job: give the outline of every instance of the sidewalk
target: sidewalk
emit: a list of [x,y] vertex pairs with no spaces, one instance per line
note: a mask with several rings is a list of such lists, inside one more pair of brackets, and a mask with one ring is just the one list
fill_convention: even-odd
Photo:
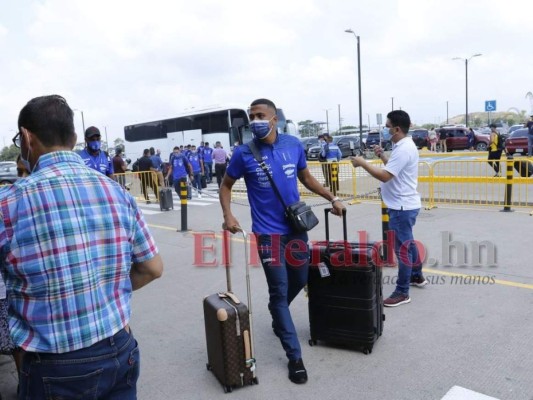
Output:
[[[308,347],[309,334],[307,300],[302,292],[293,304],[291,310],[302,346],[304,359],[309,372],[309,383],[300,386],[292,384],[287,378],[286,360],[278,339],[272,334],[270,316],[267,308],[268,296],[264,275],[260,267],[254,267],[251,272],[258,385],[234,390],[232,394],[224,394],[221,386],[205,367],[206,357],[202,302],[203,296],[225,289],[225,276],[223,268],[193,266],[195,241],[193,233],[175,232],[180,223],[180,213],[172,211],[146,217],[164,260],[165,272],[161,279],[134,294],[131,325],[141,349],[141,375],[138,385],[140,399],[274,399],[278,400],[313,399],[415,400],[443,399],[449,391],[466,393],[461,387],[471,391],[466,399],[478,399],[472,393],[480,393],[497,399],[528,400],[533,399],[533,349],[529,335],[533,327],[533,274],[530,267],[528,241],[523,239],[525,226],[533,222],[526,212],[503,213],[493,210],[454,209],[439,208],[420,212],[414,237],[426,246],[429,267],[425,266],[425,273],[430,283],[425,289],[411,289],[412,303],[385,310],[386,318],[383,336],[379,339],[370,355],[321,343],[314,347]],[[381,240],[381,210],[379,204],[359,204],[348,207],[349,239],[357,241],[357,231],[366,230],[370,240]],[[222,220],[219,206],[190,208],[188,220],[190,230],[219,233]],[[234,265],[232,269],[234,292],[244,299],[246,292],[244,276],[242,243],[235,241],[232,246]],[[0,391],[5,399],[13,399],[16,383],[13,367],[3,356],[0,360]],[[249,207],[234,205],[233,209],[242,226],[250,229]],[[396,269],[386,268],[384,272],[384,296],[392,292]],[[311,241],[324,239],[323,211],[319,208],[315,211],[321,222],[310,234]],[[465,245],[466,266],[456,266],[455,248]],[[335,218],[331,238],[341,239],[341,222]],[[473,262],[477,246],[489,250],[488,261],[485,249],[479,263]]]

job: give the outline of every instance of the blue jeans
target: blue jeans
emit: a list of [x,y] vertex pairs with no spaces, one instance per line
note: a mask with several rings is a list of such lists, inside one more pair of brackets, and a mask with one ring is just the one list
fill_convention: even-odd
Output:
[[267,280],[269,291],[269,309],[273,319],[274,332],[279,338],[289,360],[296,360],[302,357],[301,350],[295,327],[290,314],[289,305],[307,283],[309,267],[309,250],[307,233],[288,235],[257,235],[258,251]]
[[192,182],[192,186],[196,188],[198,191],[198,193],[201,193],[202,188],[201,185],[201,177],[202,175],[200,171],[198,172],[194,172],[194,182]]
[[204,162],[204,167],[205,171],[206,179],[208,182],[211,182],[213,177],[212,166],[213,168],[213,162]]
[[528,134],[528,156],[532,156],[533,154],[533,134]]
[[132,334],[123,329],[111,337],[103,340],[87,348],[65,353],[58,354],[29,352],[25,354],[20,373],[20,386],[19,399],[90,399],[123,400],[136,399],[136,384],[140,370],[140,356],[137,343]]
[[398,277],[396,289],[395,291],[404,294],[409,294],[410,281],[411,276],[419,276],[422,272],[422,263],[420,259],[418,249],[414,243],[413,230],[419,210],[420,209],[410,210],[396,210],[388,209],[389,219],[389,227],[395,237],[395,253],[398,260]]

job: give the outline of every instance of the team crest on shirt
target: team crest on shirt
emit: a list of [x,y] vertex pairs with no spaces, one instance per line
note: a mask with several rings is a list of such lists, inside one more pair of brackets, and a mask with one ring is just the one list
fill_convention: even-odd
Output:
[[282,167],[287,178],[294,178],[295,172],[296,167],[294,163],[290,163],[292,164],[286,164]]

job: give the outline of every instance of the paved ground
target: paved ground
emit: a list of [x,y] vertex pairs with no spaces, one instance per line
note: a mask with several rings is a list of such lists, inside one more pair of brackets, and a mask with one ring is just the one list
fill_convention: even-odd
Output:
[[[295,301],[291,308],[301,341],[310,379],[306,385],[298,386],[288,382],[285,358],[278,340],[272,333],[267,305],[267,290],[262,269],[252,268],[253,302],[258,385],[235,390],[232,394],[225,395],[215,378],[205,367],[206,357],[202,302],[203,296],[225,289],[225,277],[223,268],[193,266],[195,241],[193,232],[183,233],[175,231],[180,224],[180,210],[146,215],[165,263],[165,274],[160,280],[134,294],[131,326],[141,346],[142,369],[139,387],[139,399],[291,399],[391,399],[395,400],[460,399],[533,399],[533,349],[530,338],[533,326],[533,276],[528,247],[533,219],[525,212],[502,213],[494,209],[481,210],[438,208],[420,213],[414,236],[426,246],[431,266],[425,269],[431,284],[423,289],[412,288],[412,303],[387,310],[384,332],[371,355],[323,344],[310,348],[307,343],[309,335],[307,302],[303,292]],[[355,241],[359,230],[367,231],[371,241],[381,238],[381,213],[379,204],[350,205],[348,212],[349,237]],[[222,221],[218,204],[213,202],[206,206],[190,206],[188,227],[195,232],[218,232]],[[5,399],[13,399],[16,383],[13,364],[6,357],[0,356],[0,391]],[[245,296],[242,244],[236,240],[233,245],[235,266],[232,270],[235,291],[241,298]],[[488,266],[486,255],[476,267],[472,261],[476,245],[494,246],[494,265]],[[243,227],[250,227],[249,208],[235,204],[234,210]],[[466,265],[458,266],[449,242],[456,247],[466,247]],[[384,294],[389,294],[393,288],[390,281],[397,274],[395,269],[387,268],[384,272]],[[321,224],[311,232],[310,239],[323,239],[323,211],[317,209]],[[341,238],[340,220],[334,220],[332,238]],[[477,275],[476,279],[459,275]]]

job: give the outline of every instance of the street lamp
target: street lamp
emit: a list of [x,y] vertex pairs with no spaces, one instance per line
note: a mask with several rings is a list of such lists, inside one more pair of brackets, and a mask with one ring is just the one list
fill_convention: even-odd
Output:
[[356,37],[357,41],[357,51],[358,73],[358,85],[359,107],[359,131],[360,141],[362,144],[362,111],[361,88],[361,76],[360,53],[360,36],[356,35],[353,31],[352,29],[346,29],[345,32],[353,34]]
[[481,56],[483,54],[477,53],[479,54],[475,54],[468,58],[455,57],[451,59],[454,60],[464,60],[465,62],[465,74],[466,80],[465,78],[466,94],[466,109],[465,122],[465,126],[468,127],[468,63],[472,58]]
[[325,109],[326,115],[326,127],[328,135],[330,133],[329,128],[329,118],[328,111],[332,109]]
[[79,111],[81,114],[82,119],[82,123],[83,133],[85,133],[85,129],[84,118],[83,110],[77,109],[73,109],[73,111]]

